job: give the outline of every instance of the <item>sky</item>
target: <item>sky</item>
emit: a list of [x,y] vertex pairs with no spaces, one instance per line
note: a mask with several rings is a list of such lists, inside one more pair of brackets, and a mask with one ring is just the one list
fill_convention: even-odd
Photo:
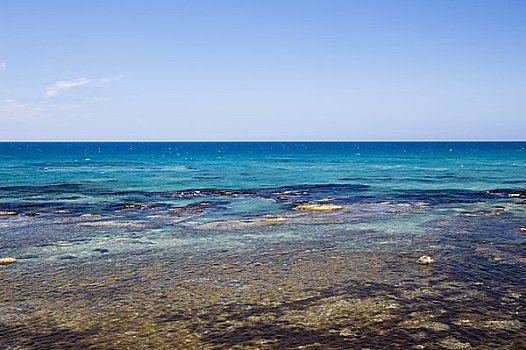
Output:
[[486,0],[396,1],[312,0],[165,0],[137,1],[1,0],[0,5],[0,140],[517,140],[526,140],[526,1]]

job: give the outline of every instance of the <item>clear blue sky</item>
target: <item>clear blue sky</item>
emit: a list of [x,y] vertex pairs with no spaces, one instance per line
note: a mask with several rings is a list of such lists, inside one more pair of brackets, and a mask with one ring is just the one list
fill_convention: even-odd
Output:
[[526,1],[465,1],[279,0],[96,1],[46,1],[4,0],[0,5],[0,140],[413,140],[526,139]]

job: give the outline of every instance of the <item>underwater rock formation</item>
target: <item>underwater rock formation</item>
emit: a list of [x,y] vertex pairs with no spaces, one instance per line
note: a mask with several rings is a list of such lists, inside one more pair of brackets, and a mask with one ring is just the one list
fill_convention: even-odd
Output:
[[332,204],[303,204],[299,205],[295,208],[296,210],[311,211],[325,212],[330,211],[335,211],[343,209],[343,207],[338,205]]
[[423,265],[428,265],[433,263],[434,261],[435,260],[431,257],[426,255],[422,256],[417,260],[417,262],[418,264]]
[[279,217],[265,217],[267,218],[263,218],[260,220],[264,223],[271,223],[269,224],[278,223],[282,223],[288,221],[288,219],[287,218]]
[[0,258],[0,265],[6,265],[15,263],[18,261],[14,258]]

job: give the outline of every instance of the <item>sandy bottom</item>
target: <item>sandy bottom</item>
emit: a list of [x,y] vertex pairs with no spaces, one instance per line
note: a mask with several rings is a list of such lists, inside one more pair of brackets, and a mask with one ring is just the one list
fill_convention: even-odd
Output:
[[485,249],[472,250],[469,256],[458,254],[446,259],[447,250],[430,252],[439,259],[428,267],[414,263],[423,252],[388,253],[318,250],[315,244],[283,243],[262,252],[234,255],[227,253],[213,257],[203,254],[181,256],[165,250],[124,256],[111,256],[46,266],[34,264],[17,264],[0,269],[2,292],[0,296],[0,348],[5,349],[520,349],[526,348],[525,292],[524,261],[494,261]]

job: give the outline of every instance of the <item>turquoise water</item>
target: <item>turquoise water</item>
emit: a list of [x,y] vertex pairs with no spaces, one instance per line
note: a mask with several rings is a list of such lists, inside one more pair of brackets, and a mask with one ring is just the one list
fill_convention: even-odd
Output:
[[[400,279],[422,288],[426,284],[413,264],[420,255],[429,254],[436,259],[431,277],[450,282],[436,301],[405,301],[419,310],[439,306],[449,311],[451,285],[465,292],[478,288],[483,295],[455,305],[457,316],[441,319],[456,337],[452,341],[450,333],[427,335],[446,347],[483,344],[486,323],[508,325],[491,336],[494,346],[524,346],[523,321],[526,234],[519,229],[526,226],[526,142],[381,143],[253,143],[0,143],[0,211],[12,213],[0,215],[0,257],[15,257],[18,263],[0,267],[0,274],[8,286],[26,286],[35,293],[50,295],[45,283],[51,289],[73,284],[79,270],[85,280],[103,276],[113,281],[117,275],[136,274],[145,261],[176,261],[169,271],[187,268],[179,279],[218,264],[241,264],[239,269],[261,260],[281,278],[275,285],[292,278],[286,274],[299,261],[310,265],[296,274],[311,285],[300,293],[322,288],[306,275],[321,267],[327,259],[359,257],[372,262],[343,279],[344,266],[330,265],[335,274],[328,287],[355,280],[361,283],[383,276],[383,296],[394,296],[386,287],[398,288]],[[6,295],[0,307],[5,313],[0,318],[0,332],[5,340],[1,345],[9,349],[36,339],[56,341],[56,332],[30,333],[27,327],[55,322],[69,330],[78,328],[80,323],[65,327],[60,315],[34,318],[40,306],[24,304],[36,297],[29,291],[24,302]],[[165,268],[146,265],[143,278],[120,288],[142,287],[142,291],[128,290],[130,300],[142,300],[150,282],[168,279]],[[177,338],[199,337],[201,348],[255,347],[252,341],[262,335],[257,330],[235,343],[228,343],[228,332],[219,346],[204,335],[189,331]],[[311,342],[325,344],[325,348],[348,348],[364,337],[327,340],[321,322]],[[408,348],[422,343],[416,332],[391,338],[395,348]],[[302,204],[332,204],[338,210],[322,212],[300,210]],[[70,302],[61,308],[78,308],[83,293],[70,291]],[[246,278],[250,286],[268,277],[242,274],[227,286]],[[115,339],[99,335],[92,348],[104,348]],[[306,252],[320,256],[284,262],[283,258]],[[289,335],[292,343],[283,342],[277,349],[309,344]],[[389,327],[410,328],[403,316]],[[484,305],[490,315],[468,318]],[[465,332],[454,327],[462,322],[460,314],[471,328]],[[207,318],[177,325],[185,330]],[[268,338],[284,336],[275,330],[265,333]],[[200,284],[218,277],[195,277]],[[98,306],[113,305],[114,301],[103,299]],[[503,297],[515,300],[509,305],[501,305]],[[6,324],[23,322],[16,331]],[[495,320],[494,311],[499,309],[504,318]],[[297,293],[299,286],[281,286]],[[62,347],[80,345],[74,339]],[[126,334],[121,328],[107,334]],[[219,323],[211,323],[203,329],[213,329]],[[359,346],[370,347],[371,343],[361,341]],[[160,348],[143,345],[128,348]],[[59,301],[44,299],[42,305]],[[124,328],[138,324],[129,320]],[[126,307],[137,312],[133,303]]]
[[307,184],[346,184],[351,183],[369,185],[373,191],[396,189],[461,189],[478,190],[492,188],[520,188],[526,184],[524,176],[526,144],[518,142],[503,143],[4,143],[0,144],[1,180],[6,186],[16,185],[83,184],[97,189],[167,191],[194,188],[223,188],[240,189]]
[[[313,193],[322,192],[326,195],[340,195],[345,186],[355,195],[379,200],[395,196],[413,198],[437,195],[440,189],[445,196],[456,196],[454,190],[459,190],[458,195],[467,197],[477,191],[500,189],[520,189],[526,186],[526,143],[2,143],[0,147],[0,180],[2,184],[0,199],[4,209],[21,209],[15,203],[45,209],[52,201],[55,206],[81,210],[102,203],[122,204],[132,199],[141,199],[145,196],[190,189],[257,190],[287,186],[292,188],[305,185],[340,185],[334,191],[312,188]],[[158,200],[176,206],[179,200]]]
[[[49,224],[49,230],[56,231],[68,226],[63,223],[53,226],[58,221],[77,219],[74,228],[99,227],[117,233],[132,228],[134,224],[158,237],[160,232],[176,230],[173,218],[163,218],[169,211],[196,203],[205,203],[200,214],[182,218],[180,226],[186,229],[206,223],[241,220],[290,213],[299,202],[327,202],[347,206],[354,214],[338,215],[344,221],[359,220],[361,225],[388,226],[392,232],[395,225],[409,227],[443,212],[479,210],[496,205],[504,199],[515,199],[513,192],[526,187],[526,143],[504,143],[4,143],[0,144],[0,210],[18,212],[17,217],[2,221],[3,229],[21,238],[27,233],[28,242],[2,243],[3,253],[20,256],[29,255],[36,225]],[[391,211],[408,212],[405,217],[380,220]],[[103,220],[97,224],[85,213],[101,215]],[[192,237],[186,237],[183,243],[192,247]],[[50,237],[37,235],[48,244]],[[235,191],[231,195],[220,191]],[[419,215],[409,216],[418,211]]]

